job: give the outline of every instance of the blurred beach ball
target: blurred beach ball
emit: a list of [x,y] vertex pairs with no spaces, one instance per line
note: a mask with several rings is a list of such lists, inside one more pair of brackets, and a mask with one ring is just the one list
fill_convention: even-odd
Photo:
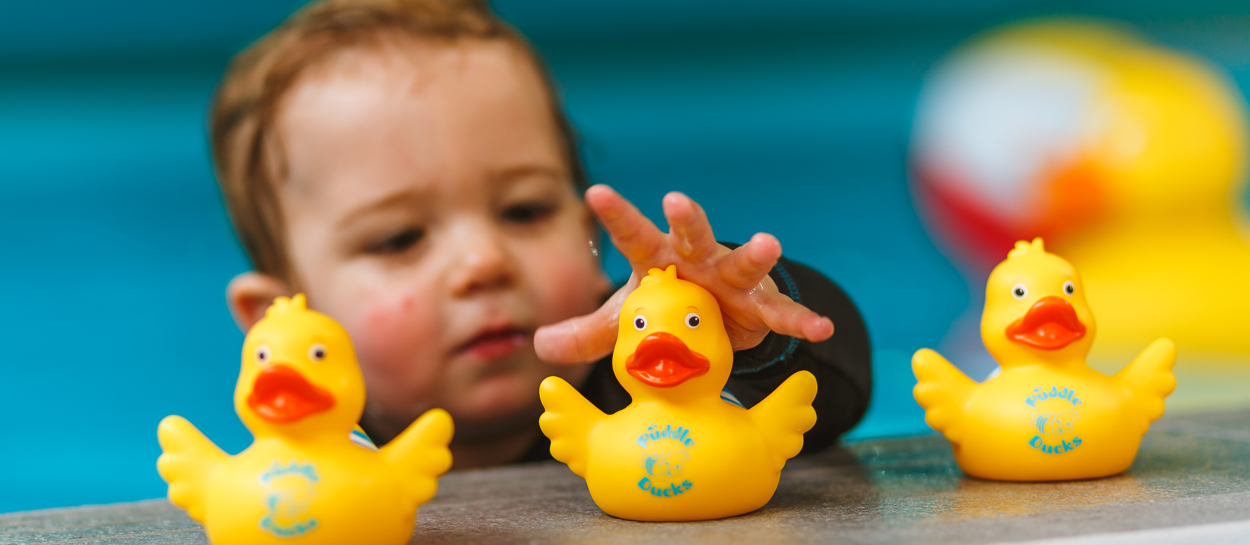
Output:
[[1120,24],[1097,20],[1053,19],[1020,22],[986,32],[952,53],[930,72],[917,105],[909,153],[914,198],[931,234],[973,280],[982,280],[1017,240],[1045,237],[1048,248],[1068,258],[1082,274],[1100,326],[1099,338],[1129,349],[1158,336],[1172,336],[1180,345],[1215,353],[1250,354],[1250,337],[1233,326],[1250,305],[1250,290],[1241,286],[1250,270],[1250,246],[1241,233],[1244,216],[1239,195],[1244,182],[1247,133],[1244,99],[1228,77],[1200,59],[1152,44]]

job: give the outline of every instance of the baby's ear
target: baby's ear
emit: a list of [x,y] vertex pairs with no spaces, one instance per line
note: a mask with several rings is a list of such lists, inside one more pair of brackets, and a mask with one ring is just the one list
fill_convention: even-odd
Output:
[[275,299],[280,296],[290,296],[290,289],[286,284],[270,276],[250,271],[241,274],[232,279],[227,288],[226,293],[228,307],[237,325],[245,333],[257,322],[264,317],[265,312]]

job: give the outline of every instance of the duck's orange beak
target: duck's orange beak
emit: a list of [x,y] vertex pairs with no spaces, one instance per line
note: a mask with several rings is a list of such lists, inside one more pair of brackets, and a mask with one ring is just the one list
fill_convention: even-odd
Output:
[[664,332],[649,334],[640,342],[634,352],[626,361],[626,369],[629,374],[641,381],[652,386],[664,388],[677,386],[687,380],[705,374],[709,368],[709,362],[707,358],[691,350],[677,336]]
[[1072,305],[1065,300],[1055,296],[1046,296],[1030,307],[1024,316],[1013,321],[1006,329],[1006,334],[1010,340],[1035,348],[1045,350],[1055,350],[1060,349],[1083,337],[1086,332],[1086,327],[1080,321]]
[[274,365],[261,371],[255,380],[246,404],[259,416],[270,423],[281,424],[294,422],[313,414],[331,409],[334,405],[335,401],[332,395],[308,381],[297,371],[285,365]]

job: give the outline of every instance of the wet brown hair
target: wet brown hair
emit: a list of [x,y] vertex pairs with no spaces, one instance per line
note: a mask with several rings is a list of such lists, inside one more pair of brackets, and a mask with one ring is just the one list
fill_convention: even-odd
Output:
[[283,169],[272,150],[275,119],[282,99],[305,70],[338,52],[352,48],[377,47],[390,38],[406,38],[454,43],[463,40],[505,40],[531,59],[546,88],[575,186],[579,193],[590,184],[578,152],[576,135],[567,119],[545,65],[529,43],[490,9],[487,0],[322,0],[302,8],[233,59],[218,88],[210,112],[210,139],[215,170],[232,225],[255,270],[287,282],[294,280],[286,252],[285,231],[277,198],[277,181]]

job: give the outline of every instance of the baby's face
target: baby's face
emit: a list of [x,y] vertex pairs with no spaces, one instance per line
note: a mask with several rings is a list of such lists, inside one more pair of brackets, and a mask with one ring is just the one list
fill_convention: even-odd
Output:
[[363,50],[345,52],[307,72],[285,98],[276,124],[285,170],[279,193],[296,289],[306,291],[311,306],[341,322],[356,345],[368,390],[366,426],[380,435],[392,437],[429,407],[445,407],[457,420],[457,439],[469,440],[532,425],[541,411],[537,398],[538,385],[545,376],[558,375],[578,383],[587,367],[549,366],[537,359],[532,342],[536,327],[593,311],[611,287],[590,248],[593,229],[589,214],[576,194],[556,125],[538,73],[513,46],[499,41],[453,45],[399,44],[387,51]]

